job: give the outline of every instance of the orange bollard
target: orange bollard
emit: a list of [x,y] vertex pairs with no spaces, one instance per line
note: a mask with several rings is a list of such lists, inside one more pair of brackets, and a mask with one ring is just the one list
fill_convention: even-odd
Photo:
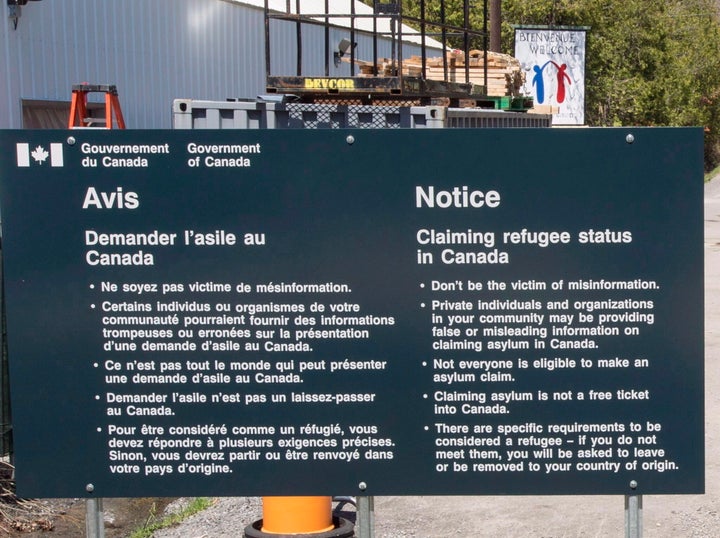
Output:
[[328,532],[335,528],[332,516],[332,496],[283,496],[281,497],[263,497],[263,517],[262,532],[270,534],[311,534]]

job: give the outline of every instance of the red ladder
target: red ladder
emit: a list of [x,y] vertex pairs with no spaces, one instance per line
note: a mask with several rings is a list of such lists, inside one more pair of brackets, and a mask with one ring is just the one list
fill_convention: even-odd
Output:
[[[116,85],[93,85],[84,83],[72,86],[72,98],[69,117],[68,128],[71,129],[77,127],[90,127],[99,122],[105,122],[105,128],[109,129],[113,129],[113,112],[115,116],[117,128],[121,129],[125,129],[125,123],[120,106],[117,89]],[[87,101],[89,93],[105,93],[105,118],[93,118],[88,116]]]

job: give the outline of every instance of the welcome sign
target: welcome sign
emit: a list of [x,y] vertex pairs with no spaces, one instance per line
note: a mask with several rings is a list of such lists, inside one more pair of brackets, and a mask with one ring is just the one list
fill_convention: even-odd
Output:
[[544,27],[515,28],[515,56],[520,62],[525,72],[525,80],[522,90],[525,95],[532,95],[536,105],[549,106],[558,109],[553,115],[553,125],[584,125],[586,30],[581,28],[563,29]]

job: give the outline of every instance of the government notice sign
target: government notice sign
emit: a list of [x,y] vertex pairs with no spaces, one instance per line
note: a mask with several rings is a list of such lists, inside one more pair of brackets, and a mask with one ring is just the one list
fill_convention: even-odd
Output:
[[639,493],[687,493],[703,491],[703,310],[702,133],[701,129],[497,130],[267,131],[17,131],[1,133],[0,174],[4,276],[18,492],[32,497],[357,494],[600,494]]

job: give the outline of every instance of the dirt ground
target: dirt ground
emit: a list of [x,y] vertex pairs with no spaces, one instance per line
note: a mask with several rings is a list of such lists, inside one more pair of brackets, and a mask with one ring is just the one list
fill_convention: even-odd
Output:
[[[8,530],[0,526],[0,536],[7,536],[11,538],[80,538],[86,536],[86,525],[85,521],[86,507],[85,501],[80,499],[47,499],[30,501],[25,505],[18,508],[26,511],[27,515],[18,518],[28,530]],[[105,538],[125,538],[156,516],[162,516],[167,505],[173,499],[157,498],[141,498],[137,499],[103,499],[103,505],[105,520]],[[8,523],[0,520],[0,525],[7,527]]]
[[[430,538],[463,537],[536,537],[541,538],[578,537],[618,537],[624,534],[624,499],[619,496],[565,496],[559,497],[379,497],[375,499],[375,537],[381,538],[421,537]],[[705,295],[706,329],[705,353],[706,369],[706,493],[702,495],[672,496],[646,496],[643,500],[643,536],[650,538],[712,538],[720,536],[720,454],[718,438],[720,434],[720,323],[720,179],[716,179],[705,187]],[[232,500],[225,500],[167,533],[163,532],[162,537],[176,536],[181,538],[241,536],[242,528],[254,520],[247,512],[231,512]],[[168,499],[107,499],[105,503],[107,538],[126,538],[132,530],[142,525],[152,513],[161,514]],[[80,538],[85,536],[85,506],[83,501],[54,501],[54,529],[49,532],[35,531],[28,533],[12,532],[5,534],[11,538]]]

